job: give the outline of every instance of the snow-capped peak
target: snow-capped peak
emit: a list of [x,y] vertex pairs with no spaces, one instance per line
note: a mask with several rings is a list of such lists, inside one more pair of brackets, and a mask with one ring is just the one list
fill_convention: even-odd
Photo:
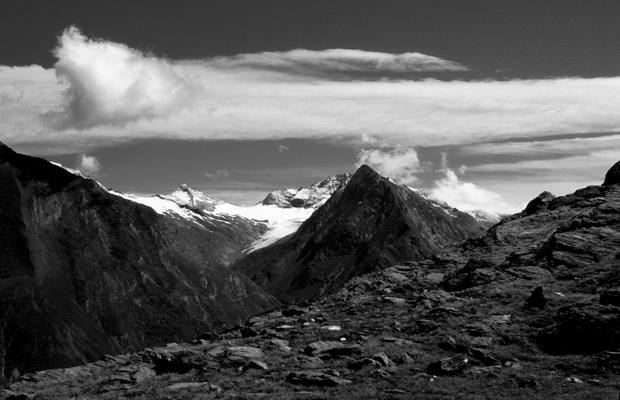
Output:
[[267,225],[267,230],[263,236],[249,246],[245,251],[249,252],[264,247],[295,231],[313,212],[315,208],[296,208],[290,207],[284,209],[272,204],[259,204],[252,206],[238,206],[213,198],[202,192],[186,185],[182,185],[171,193],[164,195],[140,195],[110,192],[126,199],[145,205],[160,213],[187,220],[202,226],[205,222],[232,223],[244,221],[254,224],[260,224]]
[[164,199],[170,200],[181,206],[196,210],[205,211],[213,211],[217,205],[222,203],[222,201],[211,197],[201,191],[192,188],[186,184],[182,184],[173,192],[167,195],[160,195],[158,196]]
[[283,189],[274,191],[268,194],[265,199],[260,203],[263,205],[275,205],[281,208],[317,208],[326,202],[332,195],[335,191],[345,186],[351,178],[351,174],[339,174],[330,177],[306,187],[301,187],[298,189]]

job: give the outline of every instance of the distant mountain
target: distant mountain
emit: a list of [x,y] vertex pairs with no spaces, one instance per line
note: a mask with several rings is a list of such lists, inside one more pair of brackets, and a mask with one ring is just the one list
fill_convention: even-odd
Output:
[[[468,214],[475,218],[483,227],[488,228],[497,223],[501,221],[502,215],[482,210],[476,210],[472,211],[462,211]],[[417,193],[436,206],[442,208],[449,213],[457,209],[451,206],[444,202],[438,201],[430,197],[429,194],[419,189],[407,186],[410,189]]]
[[236,209],[244,209],[213,198],[186,185],[181,185],[172,193],[165,195],[154,195],[150,196],[127,194],[110,190],[111,194],[149,207],[159,214],[182,225],[205,230],[218,237],[219,249],[212,256],[219,265],[227,266],[243,255],[245,251],[263,239],[266,233],[270,230],[269,221],[263,218],[258,219],[249,217]]
[[[116,353],[176,340],[187,340],[200,333],[229,327],[254,314],[268,310],[279,303],[244,276],[231,271],[225,266],[239,255],[244,242],[250,244],[267,229],[251,220],[230,228],[229,221],[220,221],[216,218],[189,219],[168,213],[162,213],[110,193],[95,181],[81,177],[42,159],[21,155],[0,144],[0,292],[0,370],[6,376],[16,368],[20,371],[66,366],[97,359],[106,353]],[[188,209],[210,208],[212,201],[187,190],[175,194],[175,200],[184,202]]]
[[345,186],[351,178],[351,174],[339,174],[325,179],[310,186],[297,189],[284,189],[271,192],[267,196],[262,202],[263,205],[275,205],[281,208],[317,208],[326,202],[332,195],[335,191]]
[[444,245],[456,243],[481,234],[484,230],[472,216],[454,209],[446,209],[426,199],[411,189],[397,184],[365,165],[360,167],[343,188],[336,191],[328,201],[322,206],[293,234],[267,247],[254,252],[236,262],[234,267],[247,275],[273,295],[285,301],[313,298],[337,289],[353,276],[384,268],[400,261],[429,258]]
[[[241,250],[247,253],[266,246],[296,231],[301,224],[319,207],[327,201],[335,191],[344,186],[350,178],[350,174],[343,174],[329,177],[312,185],[295,189],[284,189],[270,192],[263,201],[253,206],[238,206],[215,199],[202,192],[192,188],[187,185],[182,185],[172,193],[149,196],[126,194],[118,192],[113,193],[135,202],[149,206],[159,213],[193,221],[199,224],[210,226],[210,221],[223,221],[229,223],[228,228],[243,227],[235,239],[242,246]],[[258,235],[248,236],[247,232],[259,232]]]

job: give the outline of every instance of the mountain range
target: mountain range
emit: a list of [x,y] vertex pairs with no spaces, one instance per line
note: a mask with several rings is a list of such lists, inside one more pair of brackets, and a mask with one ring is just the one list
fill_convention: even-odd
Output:
[[256,390],[273,398],[299,398],[298,386],[306,386],[313,398],[406,398],[413,392],[443,399],[469,391],[485,398],[501,387],[505,398],[522,398],[524,391],[540,398],[609,397],[619,381],[620,319],[620,162],[608,170],[603,183],[559,197],[543,191],[519,213],[499,219],[482,213],[465,213],[427,198],[423,192],[398,184],[363,165],[352,175],[337,175],[305,188],[276,190],[255,206],[242,207],[223,202],[185,185],[169,194],[147,196],[110,191],[99,183],[44,160],[19,154],[0,144],[0,359],[3,375],[12,383],[6,397],[38,394],[46,398],[66,398],[70,392],[97,398],[170,398],[173,392],[191,396],[208,389],[208,397],[252,397]]

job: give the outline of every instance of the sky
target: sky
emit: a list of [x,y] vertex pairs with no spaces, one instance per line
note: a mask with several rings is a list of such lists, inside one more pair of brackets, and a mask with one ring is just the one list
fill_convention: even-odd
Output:
[[137,193],[167,193],[183,182],[233,203],[250,204],[259,201],[271,190],[310,184],[334,173],[351,172],[363,162],[397,181],[427,191],[430,196],[467,211],[479,209],[501,213],[516,212],[544,189],[562,195],[584,186],[600,183],[606,170],[620,158],[620,5],[618,1],[534,0],[326,1],[277,0],[176,1],[44,1],[5,1],[0,19],[0,140],[20,152],[36,155],[76,168],[116,190]]

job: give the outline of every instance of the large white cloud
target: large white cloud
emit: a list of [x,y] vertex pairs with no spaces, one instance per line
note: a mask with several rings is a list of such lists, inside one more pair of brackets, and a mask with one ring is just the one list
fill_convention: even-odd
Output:
[[[119,43],[88,39],[72,28],[61,37],[56,53],[59,58],[56,69],[61,84],[56,83],[53,72],[38,67],[0,68],[0,127],[3,139],[11,144],[42,142],[55,143],[69,151],[84,151],[105,143],[144,137],[168,137],[184,139],[273,139],[286,137],[327,138],[402,147],[473,143],[515,137],[523,138],[579,132],[615,131],[620,129],[620,78],[564,78],[540,80],[488,81],[395,80],[390,73],[398,69],[425,70],[461,68],[458,64],[422,55],[393,55],[355,50],[295,51],[189,61],[171,61],[144,54]],[[307,68],[334,71],[371,69],[386,75],[382,80],[332,80],[328,76],[305,78]],[[269,67],[270,63],[287,66],[286,73]],[[54,124],[42,115],[59,117]]]
[[70,28],[64,32],[54,53],[58,59],[55,68],[58,79],[66,85],[65,103],[61,112],[52,114],[59,120],[53,122],[62,127],[71,127],[86,128],[102,124],[120,124],[137,119],[163,117],[181,108],[191,99],[192,87],[164,60],[146,56],[139,52],[121,44],[88,39],[75,28]]

